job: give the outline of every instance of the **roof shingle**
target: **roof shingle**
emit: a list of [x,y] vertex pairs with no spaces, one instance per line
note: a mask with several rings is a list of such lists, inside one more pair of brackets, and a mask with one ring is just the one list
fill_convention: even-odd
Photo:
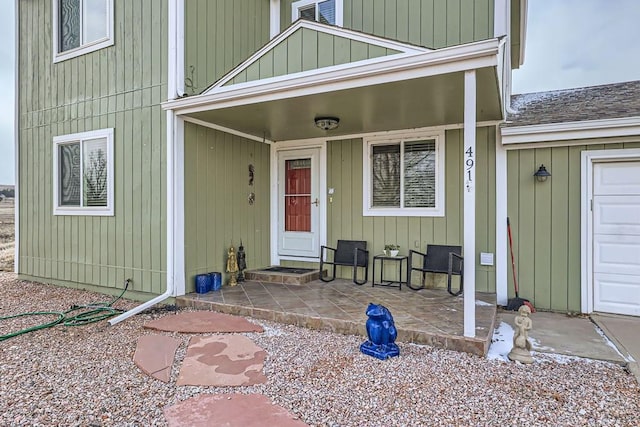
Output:
[[525,126],[532,125],[594,120],[621,118],[640,116],[640,81],[627,82],[564,90],[513,95],[511,99],[511,107],[517,112],[509,114],[503,127]]

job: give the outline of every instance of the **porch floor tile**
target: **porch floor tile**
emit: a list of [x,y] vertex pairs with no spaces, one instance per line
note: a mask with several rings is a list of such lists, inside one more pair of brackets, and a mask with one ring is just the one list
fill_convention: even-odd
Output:
[[398,332],[398,342],[410,342],[472,353],[483,356],[487,353],[493,332],[496,315],[496,294],[476,292],[476,337],[463,337],[463,298],[450,296],[444,289],[422,289],[418,291],[407,289],[400,291],[396,288],[372,287],[369,283],[359,286],[348,280],[337,279],[329,283],[313,281],[303,285],[290,285],[278,283],[251,281],[241,283],[234,287],[224,286],[218,291],[201,294],[195,293],[176,298],[178,307],[190,307],[275,321],[315,329],[322,329],[348,334],[366,335],[365,323],[367,319],[365,312],[369,303],[383,304],[392,312]]

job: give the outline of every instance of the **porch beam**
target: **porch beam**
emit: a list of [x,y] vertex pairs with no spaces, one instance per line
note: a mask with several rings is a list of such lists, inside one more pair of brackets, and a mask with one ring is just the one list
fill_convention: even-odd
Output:
[[463,179],[464,185],[463,210],[464,229],[463,240],[464,268],[464,289],[463,293],[464,321],[463,333],[465,337],[475,337],[476,331],[475,294],[476,290],[475,281],[476,260],[475,239],[475,210],[476,206],[475,189],[476,147],[476,70],[465,71],[464,80],[464,128]]

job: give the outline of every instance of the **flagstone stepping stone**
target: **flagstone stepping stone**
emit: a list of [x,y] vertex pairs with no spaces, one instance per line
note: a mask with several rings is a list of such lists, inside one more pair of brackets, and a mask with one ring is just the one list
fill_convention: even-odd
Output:
[[136,349],[134,356],[134,363],[144,372],[152,377],[165,382],[169,382],[172,368],[176,351],[180,343],[180,340],[165,336],[159,335],[144,335],[138,338]]
[[216,386],[243,386],[259,384],[266,382],[266,377],[263,373],[263,368],[266,352],[246,337],[241,335],[213,335],[204,337],[198,336],[191,338],[177,381],[177,385]]
[[243,395],[239,394],[208,394],[191,398],[175,405],[164,409],[165,418],[169,427],[201,427],[218,426],[241,427],[262,427],[267,426],[290,427],[309,427],[303,422],[296,419],[283,408],[272,403],[270,399],[260,394]]
[[171,332],[196,333],[221,333],[226,332],[230,333],[241,332],[264,332],[262,327],[248,321],[242,317],[209,311],[195,311],[193,312],[181,312],[177,314],[165,316],[145,324],[145,328]]

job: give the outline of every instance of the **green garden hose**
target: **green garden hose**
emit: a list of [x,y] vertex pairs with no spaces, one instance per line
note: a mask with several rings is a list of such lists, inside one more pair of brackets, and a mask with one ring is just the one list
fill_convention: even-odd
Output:
[[[55,320],[13,332],[4,335],[0,335],[0,341],[35,331],[52,327],[61,323],[65,326],[81,326],[101,321],[123,312],[124,310],[113,308],[112,305],[120,299],[126,291],[132,279],[126,279],[123,291],[109,303],[104,302],[86,305],[74,305],[69,310],[62,312],[47,311],[35,312],[29,312],[2,317],[0,317],[0,321],[30,316],[40,316],[44,315],[57,316]],[[86,310],[71,317],[70,314],[79,310]]]

